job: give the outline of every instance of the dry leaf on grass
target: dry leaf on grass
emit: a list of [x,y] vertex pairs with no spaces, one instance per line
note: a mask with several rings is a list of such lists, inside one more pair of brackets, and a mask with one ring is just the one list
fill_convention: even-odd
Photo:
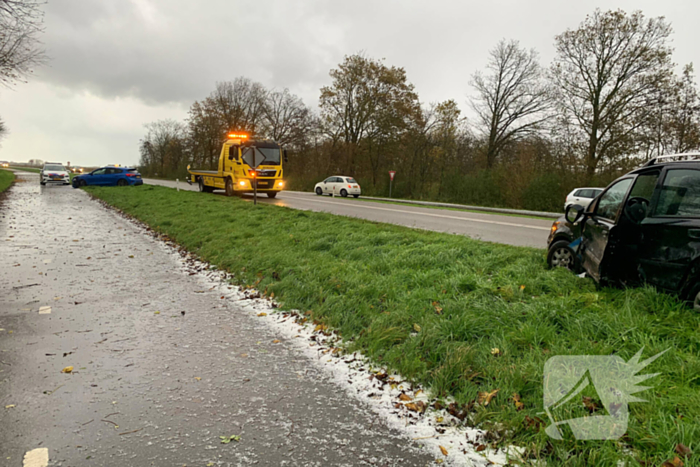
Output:
[[61,370],[62,373],[71,374],[73,370],[73,366],[68,366]]
[[439,446],[440,449],[443,455],[446,456],[448,455],[448,453],[447,449],[442,446]]
[[490,392],[479,392],[478,395],[478,403],[487,406],[491,401],[498,393],[501,389],[496,389]]
[[661,466],[662,467],[683,467],[684,465],[683,461],[678,457],[674,457],[674,459],[665,461]]

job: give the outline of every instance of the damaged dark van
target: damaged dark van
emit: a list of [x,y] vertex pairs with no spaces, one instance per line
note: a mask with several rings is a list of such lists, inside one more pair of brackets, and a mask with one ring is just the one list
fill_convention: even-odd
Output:
[[675,155],[661,156],[651,160],[643,166],[615,180],[585,209],[578,205],[568,207],[564,216],[553,224],[549,239],[548,264],[552,267],[566,267],[576,272],[584,271],[598,283],[613,285],[635,285],[647,283],[667,292],[678,294],[682,299],[690,301],[696,309],[700,309],[700,152]]

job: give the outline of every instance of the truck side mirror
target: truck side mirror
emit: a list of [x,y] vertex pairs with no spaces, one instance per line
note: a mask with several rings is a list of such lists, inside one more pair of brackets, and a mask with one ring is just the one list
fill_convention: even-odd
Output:
[[288,161],[288,154],[286,149],[284,149],[283,152],[283,159],[286,164]]

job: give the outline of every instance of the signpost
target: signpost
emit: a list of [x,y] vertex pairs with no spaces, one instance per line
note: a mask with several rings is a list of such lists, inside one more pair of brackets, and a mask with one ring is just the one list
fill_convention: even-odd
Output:
[[261,151],[257,151],[255,147],[248,147],[249,151],[245,152],[245,154],[240,158],[247,164],[254,169],[249,172],[249,176],[252,177],[252,182],[254,190],[254,205],[258,204],[257,203],[257,167],[261,165],[266,159],[265,155]]
[[392,195],[392,188],[394,177],[396,173],[395,171],[389,171],[390,179],[390,191],[389,196],[391,199]]

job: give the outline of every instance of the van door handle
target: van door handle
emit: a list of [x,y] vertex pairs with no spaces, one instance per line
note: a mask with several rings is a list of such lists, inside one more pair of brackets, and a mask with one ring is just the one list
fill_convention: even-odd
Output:
[[700,239],[700,229],[689,229],[688,232],[688,236],[691,238],[696,239]]

